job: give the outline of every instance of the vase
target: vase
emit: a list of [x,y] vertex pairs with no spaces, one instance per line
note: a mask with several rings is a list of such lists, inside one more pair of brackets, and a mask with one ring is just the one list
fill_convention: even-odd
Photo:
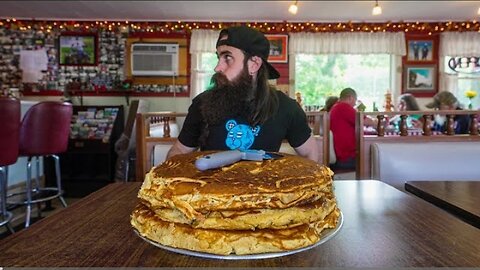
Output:
[[472,104],[472,100],[470,98],[468,104],[468,109],[471,110],[472,110],[473,106]]

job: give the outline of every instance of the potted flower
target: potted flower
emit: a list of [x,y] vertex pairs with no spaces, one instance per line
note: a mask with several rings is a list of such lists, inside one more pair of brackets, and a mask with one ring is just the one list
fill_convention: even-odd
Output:
[[473,106],[472,105],[472,99],[476,97],[477,96],[477,92],[473,90],[467,90],[466,92],[465,90],[465,95],[469,100],[468,109],[470,109],[471,110]]

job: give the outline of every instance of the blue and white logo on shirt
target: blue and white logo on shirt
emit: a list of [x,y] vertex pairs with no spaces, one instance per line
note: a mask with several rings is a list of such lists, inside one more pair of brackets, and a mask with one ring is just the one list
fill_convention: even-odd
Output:
[[247,125],[241,124],[237,124],[236,120],[228,120],[225,126],[228,132],[227,137],[225,142],[228,147],[233,150],[236,149],[242,150],[246,150],[250,148],[253,144],[256,136],[258,135],[260,130],[260,125],[253,128]]

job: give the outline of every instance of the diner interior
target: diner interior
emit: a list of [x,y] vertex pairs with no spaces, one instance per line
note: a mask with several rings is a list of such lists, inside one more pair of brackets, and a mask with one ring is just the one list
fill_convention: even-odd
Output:
[[[480,267],[480,134],[479,118],[480,101],[480,1],[291,1],[0,1],[0,136],[0,267],[348,267]],[[268,82],[297,102],[304,112],[319,150],[317,163],[331,168],[335,195],[341,214],[340,223],[313,246],[300,250],[261,256],[211,256],[157,245],[139,235],[130,224],[131,214],[138,200],[137,195],[149,172],[167,160],[167,153],[179,136],[194,98],[209,88],[217,61],[216,44],[221,29],[240,25],[253,28],[265,34],[270,43],[269,62],[281,76]],[[339,168],[335,136],[326,102],[329,97],[338,96],[345,87],[356,90],[355,117],[355,167]],[[297,156],[296,151],[285,139],[278,152]],[[415,98],[416,108],[401,106],[404,95]],[[454,97],[454,107],[444,108],[443,92]],[[465,128],[459,133],[459,119],[464,119]]]

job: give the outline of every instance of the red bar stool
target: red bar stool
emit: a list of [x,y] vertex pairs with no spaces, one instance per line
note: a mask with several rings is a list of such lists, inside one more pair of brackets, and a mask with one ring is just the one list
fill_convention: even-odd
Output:
[[7,211],[6,202],[6,196],[8,184],[8,166],[16,162],[19,155],[19,139],[20,117],[20,102],[18,99],[5,97],[0,97],[0,123],[2,123],[2,127],[0,129],[0,212],[0,226],[6,226],[11,233],[15,232],[10,225],[10,221],[12,217],[12,213]]
[[[58,154],[66,151],[68,147],[68,141],[70,130],[70,124],[73,110],[71,104],[67,103],[55,102],[48,101],[38,103],[31,107],[26,113],[21,123],[20,130],[20,137],[19,150],[20,156],[24,156],[28,157],[27,164],[27,169],[26,192],[26,196],[21,203],[26,205],[26,216],[25,227],[29,227],[31,216],[31,205],[58,198],[65,208],[67,205],[62,195],[60,165]],[[39,171],[38,164],[38,158],[44,156],[53,156],[55,163],[56,187],[40,187],[37,175],[37,179],[36,187],[32,187],[32,179],[31,166],[32,158],[37,157],[37,172]],[[20,193],[9,195],[14,197]],[[40,216],[40,206],[39,211]]]

